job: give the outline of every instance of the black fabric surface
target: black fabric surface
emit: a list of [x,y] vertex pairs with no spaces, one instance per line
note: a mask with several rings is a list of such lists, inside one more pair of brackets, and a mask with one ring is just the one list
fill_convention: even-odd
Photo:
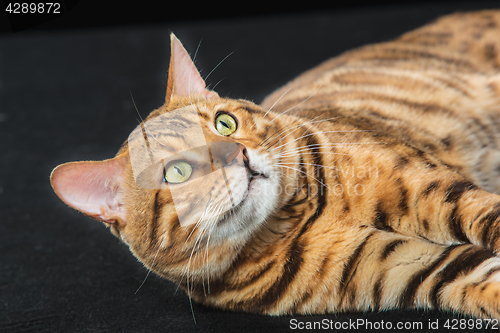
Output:
[[[206,80],[220,95],[260,102],[267,94],[305,70],[328,58],[355,47],[396,37],[437,17],[454,11],[500,7],[497,1],[476,1],[465,3],[454,2],[354,7],[280,15],[169,22],[147,26],[116,26],[62,31],[30,31],[0,34],[0,332],[286,332],[294,329],[293,321],[331,323],[351,323],[365,318],[381,331],[390,324],[423,325],[406,331],[423,332],[450,332],[444,326],[446,320],[462,317],[435,311],[392,311],[364,314],[358,313],[316,316],[270,317],[219,311],[190,303],[186,295],[172,283],[150,274],[104,226],[66,207],[54,194],[49,183],[50,172],[57,165],[68,161],[105,159],[113,156],[121,144],[138,123],[139,116],[134,107],[134,101],[142,117],[163,103],[169,55],[169,33],[173,30],[192,55],[201,41],[195,62],[205,77],[224,57],[233,52]],[[429,329],[430,323],[438,323],[439,330]]]

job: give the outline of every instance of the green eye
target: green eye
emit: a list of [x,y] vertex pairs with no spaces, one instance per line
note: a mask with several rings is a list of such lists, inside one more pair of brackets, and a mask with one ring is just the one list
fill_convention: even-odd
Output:
[[237,126],[236,122],[234,118],[227,114],[223,113],[223,114],[218,115],[215,121],[216,128],[219,133],[225,136],[229,136],[230,135],[236,131]]
[[184,161],[176,161],[168,166],[165,170],[164,180],[169,183],[182,183],[188,180],[192,173],[192,166],[188,163]]

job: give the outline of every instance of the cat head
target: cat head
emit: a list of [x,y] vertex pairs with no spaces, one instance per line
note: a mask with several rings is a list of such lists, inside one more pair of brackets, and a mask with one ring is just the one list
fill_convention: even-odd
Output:
[[285,186],[295,184],[289,172],[280,168],[278,162],[290,157],[279,157],[262,144],[272,127],[276,133],[282,130],[278,122],[272,123],[272,117],[265,117],[266,111],[249,101],[221,98],[216,92],[209,90],[188,54],[178,39],[171,34],[171,55],[165,104],[153,112],[132,132],[115,157],[109,160],[65,163],[54,169],[51,176],[51,183],[55,192],[66,204],[107,225],[115,235],[128,245],[136,257],[155,272],[175,280],[184,274],[186,267],[194,274],[216,274],[228,267],[255,232],[264,226],[278,208],[286,202],[291,194],[281,190]]

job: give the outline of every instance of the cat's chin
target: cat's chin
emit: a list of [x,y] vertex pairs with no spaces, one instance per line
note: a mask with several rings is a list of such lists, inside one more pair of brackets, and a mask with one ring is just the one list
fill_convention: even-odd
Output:
[[228,222],[231,218],[240,213],[244,209],[246,204],[252,205],[252,203],[248,203],[248,201],[252,201],[256,194],[262,186],[262,182],[265,182],[269,177],[269,176],[255,172],[250,175],[250,176],[245,190],[239,202],[232,208],[229,211],[225,212],[216,225],[221,226]]
[[224,240],[232,238],[244,239],[261,226],[276,208],[276,204],[278,200],[278,191],[277,191],[279,180],[275,175],[267,175],[258,173],[254,173],[249,178],[246,187],[246,191],[242,197],[241,201],[223,215],[220,219],[217,224],[216,230],[213,236],[215,242],[217,239]]

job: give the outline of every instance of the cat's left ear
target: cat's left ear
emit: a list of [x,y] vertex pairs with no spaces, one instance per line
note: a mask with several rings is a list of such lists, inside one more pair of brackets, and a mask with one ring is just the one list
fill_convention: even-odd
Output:
[[172,32],[171,37],[171,53],[169,69],[166,100],[167,104],[170,102],[172,96],[184,97],[195,95],[201,96],[205,98],[217,98],[219,94],[206,88],[205,82],[199,73],[189,55],[177,37]]
[[121,200],[121,190],[124,183],[123,173],[125,169],[126,159],[118,156],[112,159],[101,161],[95,161],[73,162],[63,164],[54,169],[50,178],[52,187],[61,200],[71,207],[82,212],[86,215],[100,221],[110,224],[117,224],[123,226],[126,224],[126,213]]

